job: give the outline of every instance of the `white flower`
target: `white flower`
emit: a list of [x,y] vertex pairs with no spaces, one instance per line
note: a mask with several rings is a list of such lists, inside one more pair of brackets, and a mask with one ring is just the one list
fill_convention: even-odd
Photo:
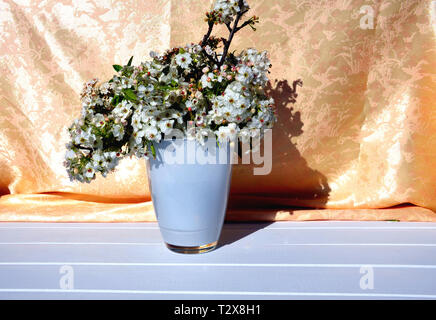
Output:
[[241,142],[244,143],[248,143],[250,140],[250,136],[251,138],[250,132],[248,128],[244,128],[242,129],[241,129],[239,133],[239,137],[241,138]]
[[129,78],[123,77],[121,80],[121,88],[123,88],[123,89],[132,87],[133,83],[133,80]]
[[187,100],[185,103],[186,108],[190,111],[195,111],[196,109],[196,103],[195,103],[191,100]]
[[188,53],[184,53],[182,54],[178,54],[176,57],[176,61],[177,65],[178,65],[184,69],[187,69],[192,61],[191,55]]
[[101,127],[104,126],[105,122],[105,116],[99,113],[97,114],[93,117],[93,122],[97,127]]
[[89,141],[90,135],[86,132],[82,130],[74,139],[74,143],[77,145],[81,145],[85,146],[89,144]]
[[112,131],[113,135],[116,139],[117,141],[121,141],[123,139],[124,135],[124,126],[120,125],[114,125]]
[[145,137],[149,140],[161,141],[160,140],[160,135],[156,127],[152,126],[148,126],[144,128]]
[[213,132],[209,129],[207,129],[197,128],[195,138],[200,144],[204,146],[205,144],[205,140],[206,138],[211,139],[215,139],[215,136]]
[[196,127],[194,126],[190,127],[189,126],[186,132],[186,135],[188,140],[192,140],[196,139]]
[[183,114],[179,111],[173,110],[169,110],[169,112],[168,112],[171,118],[175,119],[179,124],[182,124],[183,122]]
[[105,170],[106,164],[106,160],[104,156],[101,152],[95,152],[92,157],[92,163],[93,167],[99,170]]
[[253,74],[252,69],[246,66],[241,66],[236,77],[236,80],[244,84],[248,84],[252,79],[253,78]]
[[173,128],[174,120],[162,120],[158,125],[161,132],[165,134],[169,133],[172,129]]
[[137,96],[140,98],[142,98],[149,95],[154,91],[154,86],[151,84],[150,84],[146,86],[142,85],[141,84],[138,88],[138,92]]
[[99,89],[100,89],[100,92],[104,95],[108,94],[111,87],[112,86],[108,83],[106,82],[102,84]]
[[95,136],[97,135],[92,134],[89,139],[91,144],[92,148],[98,150],[102,148],[103,144],[102,138],[99,136]]
[[229,123],[227,129],[228,127],[228,133],[230,140],[235,140],[236,137],[238,133],[239,129],[239,127],[234,123]]
[[235,123],[230,123],[226,126],[221,126],[218,131],[217,134],[218,138],[220,142],[233,141],[236,139],[238,134],[239,128]]
[[92,164],[90,163],[88,163],[84,168],[84,176],[89,179],[90,179],[94,178],[95,174],[95,170]]
[[76,158],[77,158],[77,156],[75,152],[73,150],[69,149],[70,150],[67,150],[65,157],[68,160],[72,160]]
[[195,94],[195,98],[197,98],[199,100],[203,99],[203,95],[201,91],[197,91]]
[[228,141],[228,132],[227,127],[222,126],[222,127],[218,128],[220,129],[216,132],[216,134],[218,138],[219,142],[224,142]]
[[234,107],[239,104],[238,103],[240,98],[240,95],[230,90],[226,90],[225,93],[225,97],[224,95],[225,101],[227,106]]
[[247,0],[243,0],[242,5],[242,7],[239,7],[239,0],[217,0],[214,6],[214,10],[220,13],[221,15],[218,21],[221,23],[227,23],[232,21],[238,12],[248,10],[249,7],[246,1]]
[[116,155],[116,152],[105,152],[104,154],[106,162],[107,169],[110,170],[114,169],[116,166],[118,162],[118,159]]
[[145,130],[138,130],[140,131],[133,132],[133,138],[135,139],[135,143],[138,145],[142,144],[142,139],[145,135],[146,134]]
[[127,118],[132,112],[132,110],[131,110],[133,106],[132,103],[126,100],[123,100],[122,103],[117,105],[112,111],[113,115],[123,120]]
[[201,78],[202,87],[205,88],[212,88],[212,81],[214,77],[213,73],[208,73],[210,74],[203,74],[203,76]]

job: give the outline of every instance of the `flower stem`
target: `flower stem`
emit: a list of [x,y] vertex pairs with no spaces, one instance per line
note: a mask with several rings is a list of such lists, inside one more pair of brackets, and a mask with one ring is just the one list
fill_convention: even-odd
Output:
[[209,21],[208,24],[208,30],[206,34],[205,34],[201,43],[201,46],[204,48],[206,45],[207,41],[209,38],[211,34],[213,29],[214,23],[213,21]]
[[[237,13],[233,26],[234,27],[230,27],[230,24],[226,26],[229,30],[230,34],[229,33],[229,38],[225,41],[225,45],[223,51],[223,53],[219,62],[218,63],[218,68],[220,68],[223,64],[224,63],[228,53],[231,43],[236,32],[240,30],[243,27],[239,28],[238,29],[238,24],[241,18],[248,10],[244,10],[243,12],[242,10]],[[239,7],[242,8],[243,6],[243,0],[239,0]]]

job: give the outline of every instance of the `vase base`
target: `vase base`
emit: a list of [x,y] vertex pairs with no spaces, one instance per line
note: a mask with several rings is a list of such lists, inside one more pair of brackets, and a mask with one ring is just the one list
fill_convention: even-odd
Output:
[[211,251],[215,249],[217,245],[217,241],[214,242],[209,244],[208,244],[200,246],[178,246],[165,243],[168,249],[172,251],[177,253],[188,254],[196,254],[205,253]]

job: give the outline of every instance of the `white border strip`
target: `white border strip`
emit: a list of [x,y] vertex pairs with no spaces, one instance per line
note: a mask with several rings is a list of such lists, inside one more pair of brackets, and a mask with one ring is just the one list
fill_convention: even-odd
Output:
[[436,247],[436,243],[284,243],[280,244],[267,244],[265,245],[278,246],[395,246],[418,247]]
[[[265,244],[265,246],[331,246],[391,246],[398,247],[396,246],[415,247],[436,247],[436,243],[279,243],[275,244]],[[150,243],[144,242],[145,243],[139,242],[0,242],[0,245],[105,245],[146,246],[161,246],[164,244],[161,242],[154,242]]]
[[[269,228],[268,226],[262,227],[258,227],[254,226],[253,228],[247,227],[225,227],[226,229],[231,230],[254,230],[252,229],[261,230],[436,230],[436,227],[424,226],[409,226],[411,227],[404,226],[392,227],[388,226],[384,227],[339,227],[334,226],[328,227],[297,227],[273,227]],[[159,230],[159,227],[116,227],[98,226],[93,227],[87,226],[70,226],[72,227],[64,226],[56,226],[55,223],[52,223],[48,226],[0,226],[0,229],[58,229],[99,230]]]
[[202,267],[206,266],[211,267],[289,267],[296,268],[300,267],[315,268],[359,268],[363,266],[370,266],[374,268],[399,268],[422,269],[436,269],[436,265],[424,265],[382,264],[373,264],[369,263],[353,264],[303,264],[281,263],[131,263],[109,262],[0,262],[0,266],[58,266],[66,265],[77,266],[140,266],[149,267],[153,266],[168,267],[173,267],[177,266],[182,267]]
[[161,246],[164,244],[161,242],[144,243],[132,242],[0,242],[0,245],[122,245],[143,246]]
[[94,289],[75,289],[71,290],[59,289],[0,289],[0,292],[15,293],[62,293],[67,294],[72,293],[115,294],[150,294],[193,295],[234,295],[257,296],[309,296],[332,297],[367,297],[382,298],[380,297],[389,298],[417,298],[436,299],[436,295],[428,294],[406,294],[384,293],[344,293],[322,292],[267,292],[245,291],[169,291],[161,290],[157,291],[149,290],[116,290]]
[[[436,230],[436,223],[428,222],[400,222],[400,223],[385,221],[357,221],[352,224],[374,224],[374,226],[338,226],[338,224],[344,224],[350,221],[341,222],[336,220],[331,226],[306,226],[309,224],[316,223],[312,221],[296,222],[291,226],[278,226],[287,222],[270,222],[249,223],[226,224],[224,227],[229,230],[315,230],[404,230]],[[112,225],[107,225],[107,223],[85,223],[87,222],[73,223],[49,222],[33,225],[35,222],[25,222],[21,223],[11,222],[0,222],[0,229],[67,229],[90,230],[153,230],[159,230],[158,224],[155,222],[133,223],[130,225],[123,223],[111,223]],[[148,226],[138,226],[138,224],[148,224]],[[325,224],[331,224],[331,221],[326,221]],[[380,224],[386,224],[386,226],[380,226]],[[418,225],[411,225],[413,224],[420,224]]]

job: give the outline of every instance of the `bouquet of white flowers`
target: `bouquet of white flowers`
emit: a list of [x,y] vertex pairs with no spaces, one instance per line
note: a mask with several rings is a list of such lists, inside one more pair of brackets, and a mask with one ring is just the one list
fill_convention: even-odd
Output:
[[[104,176],[115,168],[120,159],[129,155],[140,157],[155,156],[154,143],[158,143],[174,130],[180,130],[186,137],[195,139],[202,144],[206,137],[216,137],[218,142],[239,139],[245,143],[253,137],[259,137],[263,129],[271,128],[276,120],[273,99],[267,96],[264,89],[268,81],[267,73],[271,66],[266,52],[259,52],[255,49],[248,49],[236,54],[228,51],[235,33],[248,25],[255,30],[255,25],[259,20],[255,15],[242,23],[242,19],[250,8],[245,0],[216,0],[212,11],[206,13],[208,30],[200,43],[171,49],[161,55],[151,51],[151,59],[136,66],[131,65],[133,56],[125,66],[113,65],[116,73],[110,80],[99,84],[97,78],[85,84],[81,94],[82,108],[81,117],[72,124],[69,129],[71,140],[67,145],[65,165],[71,179],[89,183],[99,171]],[[227,39],[210,36],[215,24],[224,24],[230,33]]]

